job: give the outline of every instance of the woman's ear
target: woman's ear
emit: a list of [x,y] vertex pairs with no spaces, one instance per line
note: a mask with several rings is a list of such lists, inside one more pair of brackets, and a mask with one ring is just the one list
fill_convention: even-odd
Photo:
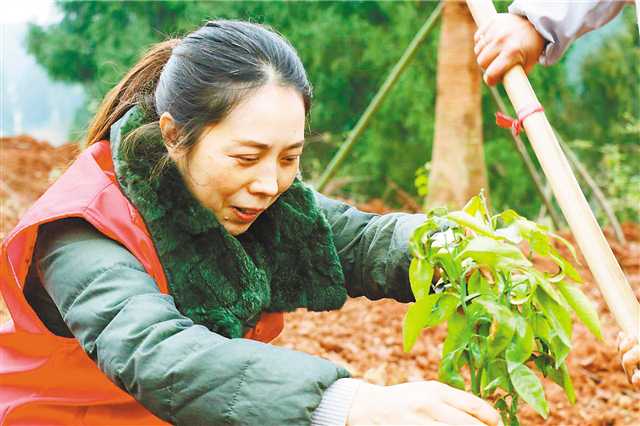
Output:
[[169,112],[164,112],[160,117],[159,121],[159,125],[164,142],[168,152],[171,158],[175,160],[176,152],[176,146],[178,134],[178,127],[175,121]]

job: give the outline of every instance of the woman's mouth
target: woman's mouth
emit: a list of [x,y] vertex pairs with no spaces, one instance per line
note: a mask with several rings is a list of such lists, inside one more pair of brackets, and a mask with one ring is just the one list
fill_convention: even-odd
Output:
[[237,218],[242,222],[246,222],[246,223],[254,221],[257,217],[264,209],[257,209],[243,208],[232,206],[232,210],[233,210]]

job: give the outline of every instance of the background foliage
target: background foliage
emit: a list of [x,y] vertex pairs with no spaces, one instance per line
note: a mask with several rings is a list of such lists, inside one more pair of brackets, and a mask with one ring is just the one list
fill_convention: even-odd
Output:
[[[198,2],[164,1],[160,2],[62,2],[58,4],[64,15],[60,22],[47,27],[31,26],[28,39],[28,49],[55,79],[82,83],[88,91],[89,102],[77,119],[78,127],[84,128],[101,99],[149,45],[170,36],[183,35],[196,28],[208,18],[239,18],[270,25],[288,38],[299,52],[315,90],[315,102],[309,126],[310,134],[329,134],[329,142],[310,142],[303,157],[303,170],[308,180],[317,177],[335,152],[415,33],[436,6],[435,2],[410,1],[396,2]],[[621,27],[582,63],[578,81],[568,82],[566,58],[551,68],[537,67],[529,77],[553,124],[578,151],[579,155],[611,197],[618,212],[626,220],[638,220],[640,189],[638,171],[640,126],[638,92],[640,51],[633,10],[627,10]],[[355,148],[348,163],[338,174],[355,178],[352,183],[342,188],[342,195],[357,199],[383,196],[389,178],[406,191],[418,197],[413,185],[415,171],[430,160],[434,125],[435,88],[438,33],[437,29],[429,37]],[[498,209],[514,208],[528,217],[535,217],[540,207],[538,197],[507,133],[493,124],[494,105],[487,90],[483,92],[484,140],[492,203]],[[396,202],[387,190],[388,204]]]

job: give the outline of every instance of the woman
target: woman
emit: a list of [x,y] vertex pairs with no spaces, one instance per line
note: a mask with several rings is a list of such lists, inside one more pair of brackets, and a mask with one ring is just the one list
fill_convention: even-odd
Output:
[[177,424],[370,424],[374,423],[497,424],[498,414],[483,400],[436,382],[417,382],[384,387],[349,378],[349,372],[327,360],[263,343],[274,339],[283,328],[283,313],[301,307],[317,311],[341,308],[347,296],[392,297],[404,302],[413,300],[407,279],[408,255],[406,243],[412,230],[425,219],[422,215],[395,214],[380,216],[363,213],[312,191],[299,180],[299,159],[303,149],[305,121],[311,104],[311,87],[295,50],[275,32],[255,24],[223,20],[211,22],[182,39],[156,44],[107,96],[87,134],[90,146],[24,217],[3,243],[0,285],[14,322],[0,337],[0,349],[11,362],[2,365],[1,424],[147,424],[169,422]]

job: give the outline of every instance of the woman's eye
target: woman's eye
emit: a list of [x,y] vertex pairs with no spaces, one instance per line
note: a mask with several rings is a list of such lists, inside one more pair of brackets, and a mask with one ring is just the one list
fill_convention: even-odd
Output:
[[290,162],[294,162],[301,156],[299,155],[295,155],[297,156],[286,157],[285,160],[286,161],[292,163]]
[[244,163],[252,163],[257,161],[258,159],[258,157],[242,156],[238,156],[240,157],[235,157],[239,160]]

